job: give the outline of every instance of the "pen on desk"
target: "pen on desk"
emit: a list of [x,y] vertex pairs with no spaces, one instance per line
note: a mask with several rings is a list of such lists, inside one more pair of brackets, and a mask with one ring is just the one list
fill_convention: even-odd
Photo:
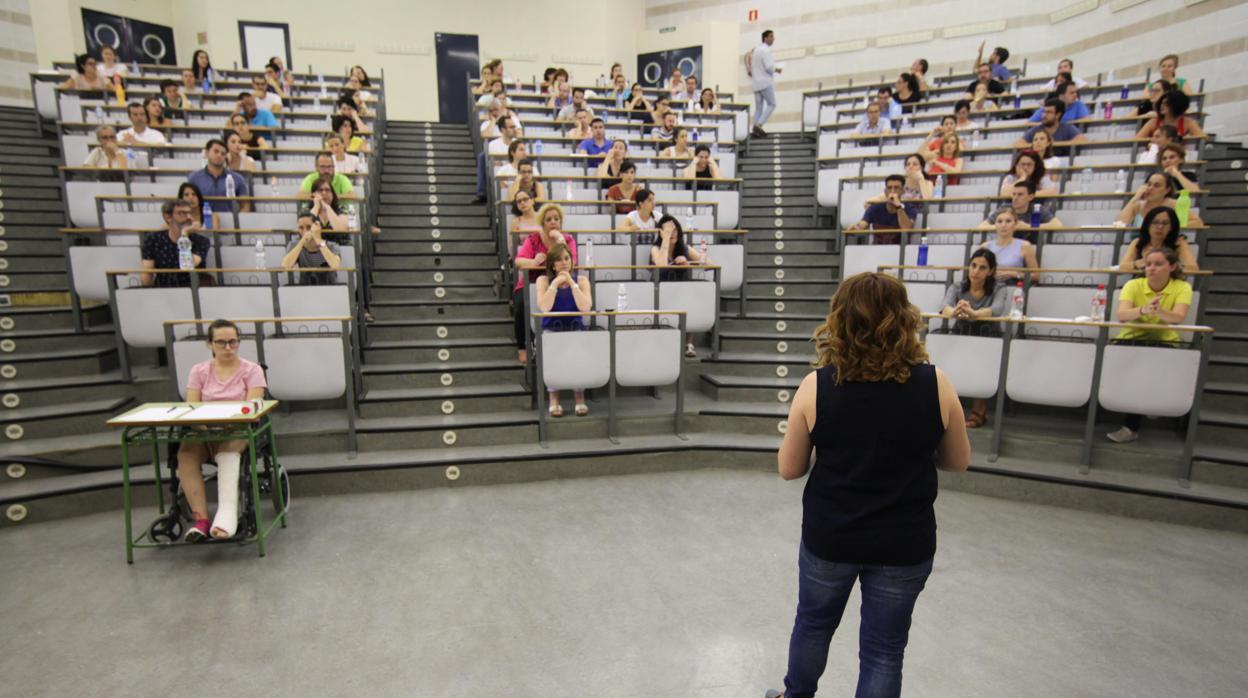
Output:
[[177,409],[179,409],[180,406],[175,406],[170,408],[169,408],[166,413],[168,414],[168,413],[173,411]]

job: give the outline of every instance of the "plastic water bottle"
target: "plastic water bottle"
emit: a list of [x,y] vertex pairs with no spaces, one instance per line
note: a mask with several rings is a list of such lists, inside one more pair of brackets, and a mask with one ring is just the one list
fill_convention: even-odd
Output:
[[1041,221],[1041,204],[1034,203],[1030,215],[1030,226],[1033,228],[1039,228]]
[[586,267],[594,267],[594,242],[592,238],[588,238],[586,242],[584,259]]
[[188,270],[194,267],[192,248],[192,243],[188,234],[184,233],[177,242],[179,266],[179,269]]
[[699,137],[699,132],[697,129],[693,129],[691,137],[693,142],[697,144]]
[[210,230],[212,227],[212,221],[213,211],[210,204],[205,200],[202,207],[202,227],[206,230]]
[[1009,315],[1011,319],[1021,319],[1023,316],[1023,312],[1025,301],[1023,286],[1021,279],[1016,284],[1012,292],[1011,307]]
[[1094,322],[1103,322],[1105,319],[1105,313],[1107,301],[1106,287],[1102,284],[1097,287],[1091,302],[1091,312],[1090,316]]
[[314,97],[314,111],[321,111],[321,106],[320,95],[316,94]]
[[716,157],[719,155],[719,144],[717,140],[712,142],[711,147],[712,155]]
[[359,230],[360,224],[359,215],[354,206],[353,206],[348,209],[348,225],[350,230]]
[[255,269],[263,269],[267,268],[265,249],[263,241],[257,238],[254,249],[255,249]]
[[944,198],[945,194],[945,179],[944,175],[937,175],[933,196],[938,199],[940,198]]
[[1121,99],[1125,100],[1129,98],[1130,90],[1129,85],[1124,84],[1121,90],[1120,97]]
[[1091,189],[1093,178],[1093,170],[1090,168],[1084,168],[1081,173],[1081,193],[1091,193]]
[[1016,93],[1014,94],[1013,105],[1014,109],[1019,109],[1021,106],[1021,94]]
[[137,60],[132,60],[129,73],[131,77],[136,77],[140,75],[140,71],[139,66]]
[[1105,82],[1108,84],[1112,84],[1115,80],[1115,71],[1111,69],[1108,71]]
[[133,150],[133,161],[128,154],[127,158],[130,163],[131,162],[134,169],[139,169],[148,167],[148,154],[145,149],[140,148]]
[[917,254],[917,266],[927,266],[929,249],[927,236],[923,235],[920,239],[920,243]]
[[617,286],[616,307],[616,312],[627,310],[627,291],[625,285],[622,283]]
[[101,124],[105,123],[105,113],[103,109],[102,105],[97,104],[95,107],[94,113],[97,123]]
[[227,172],[226,177],[225,189],[227,198],[234,198],[236,195],[236,186],[234,178],[231,174]]
[[571,201],[575,200],[574,185],[573,180],[567,179],[565,186],[566,196],[566,200]]
[[976,129],[972,132],[971,145],[973,149],[980,147],[981,138],[981,134],[979,129]]
[[270,177],[270,193],[271,197],[275,198],[279,197],[279,193],[278,180],[276,176]]
[[910,122],[909,114],[903,114],[902,125],[902,131],[908,131],[911,125]]
[[541,156],[543,148],[542,141],[538,140],[534,142],[534,155]]
[[368,174],[368,161],[366,156],[361,155],[359,160],[359,164],[358,173],[364,175]]
[[1187,190],[1182,190],[1176,198],[1175,211],[1181,228],[1187,226],[1190,216],[1190,212],[1192,205],[1190,194]]
[[1122,193],[1126,191],[1127,187],[1127,174],[1125,169],[1119,169],[1116,175],[1115,192]]
[[1096,269],[1102,267],[1103,251],[1103,243],[1101,243],[1099,237],[1097,237],[1090,251],[1089,262],[1089,269]]
[[687,213],[684,218],[683,223],[684,230],[687,232],[692,230],[693,226],[693,217],[691,213]]
[[1011,80],[1011,94],[1016,96],[1020,94],[1019,85],[1019,81],[1017,76],[1013,76]]
[[1106,100],[1103,106],[1103,117],[1105,120],[1109,120],[1113,119],[1113,113],[1114,109],[1112,101]]

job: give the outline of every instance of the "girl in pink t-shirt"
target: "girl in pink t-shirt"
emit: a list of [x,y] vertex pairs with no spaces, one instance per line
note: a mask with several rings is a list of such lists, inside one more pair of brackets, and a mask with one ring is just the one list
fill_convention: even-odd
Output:
[[571,254],[573,266],[577,264],[578,255],[575,241],[570,235],[566,236],[561,232],[564,218],[562,208],[558,205],[549,203],[542,206],[536,215],[542,230],[531,234],[525,239],[516,253],[515,263],[516,273],[516,282],[513,292],[513,306],[514,326],[518,360],[522,364],[527,363],[527,348],[525,344],[524,280],[523,273],[528,272],[528,283],[533,285],[544,272],[547,251],[555,245],[561,243],[567,246]]
[[[210,535],[215,538],[229,538],[235,535],[238,519],[238,484],[241,455],[248,445],[243,439],[211,443],[185,442],[180,445],[178,456],[178,475],[195,521],[183,538],[188,541],[203,540]],[[190,371],[187,386],[187,402],[237,401],[263,399],[267,383],[260,365],[239,357],[239,334],[237,326],[227,320],[216,320],[208,328],[208,341],[213,359],[194,365]],[[218,510],[210,528],[202,464],[211,458],[218,466]]]

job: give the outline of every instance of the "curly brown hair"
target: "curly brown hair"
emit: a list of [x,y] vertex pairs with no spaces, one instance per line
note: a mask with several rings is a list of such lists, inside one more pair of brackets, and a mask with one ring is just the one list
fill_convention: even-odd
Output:
[[928,356],[918,334],[921,322],[919,310],[910,303],[905,287],[896,277],[880,273],[859,273],[843,281],[830,301],[830,311],[825,321],[813,333],[817,357],[812,365],[817,368],[835,364],[837,385],[849,381],[874,382],[885,381],[907,382],[912,366],[926,362]]

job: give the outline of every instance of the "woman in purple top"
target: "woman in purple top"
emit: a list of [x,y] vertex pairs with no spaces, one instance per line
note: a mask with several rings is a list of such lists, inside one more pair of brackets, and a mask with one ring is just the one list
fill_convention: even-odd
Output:
[[[184,536],[184,540],[194,542],[211,536],[220,539],[234,537],[238,521],[238,485],[241,454],[247,447],[247,441],[234,440],[214,443],[182,442],[178,452],[178,476],[195,520]],[[187,402],[239,401],[263,399],[267,385],[260,365],[239,357],[239,332],[237,326],[228,320],[217,319],[208,326],[208,342],[213,358],[192,366],[187,384]],[[202,463],[214,459],[218,469],[218,511],[210,526]]]

